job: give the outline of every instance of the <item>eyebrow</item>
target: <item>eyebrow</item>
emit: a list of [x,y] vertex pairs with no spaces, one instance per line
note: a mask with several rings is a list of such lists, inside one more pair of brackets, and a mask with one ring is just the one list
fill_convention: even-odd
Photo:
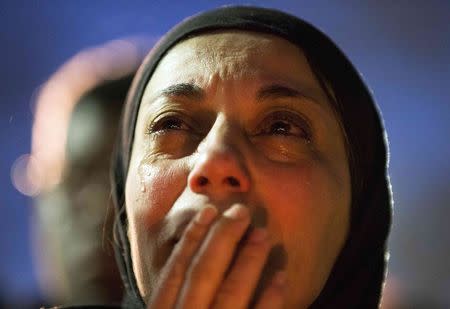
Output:
[[[300,91],[290,87],[279,84],[272,84],[267,86],[263,87],[257,92],[256,96],[256,100],[259,102],[272,99],[290,98],[309,99],[310,101],[317,102],[314,98]],[[160,91],[157,97],[174,98],[183,98],[194,101],[200,101],[204,99],[206,95],[204,90],[200,87],[194,84],[190,83],[180,83],[178,84],[174,84],[167,87]]]
[[189,83],[182,83],[178,84],[174,84],[160,91],[158,97],[175,98],[184,98],[192,100],[201,100],[205,97],[205,93],[203,89],[196,85]]
[[273,84],[268,86],[267,86],[260,89],[257,93],[256,97],[258,101],[262,101],[270,99],[289,98],[305,98],[312,99],[303,93],[297,90],[283,85],[277,84]]

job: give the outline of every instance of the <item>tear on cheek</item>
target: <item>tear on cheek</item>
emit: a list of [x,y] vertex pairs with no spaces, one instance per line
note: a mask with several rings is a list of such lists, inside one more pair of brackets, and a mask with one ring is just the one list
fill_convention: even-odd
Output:
[[138,198],[130,200],[135,202],[134,207],[127,208],[138,212],[139,219],[147,228],[152,230],[160,225],[169,211],[172,207],[178,195],[178,190],[181,190],[185,187],[181,186],[180,180],[182,176],[177,174],[178,170],[174,170],[174,166],[162,166],[143,162],[139,166],[136,174],[130,174],[129,177],[135,177],[135,180],[129,179],[136,186],[128,191],[133,192]]

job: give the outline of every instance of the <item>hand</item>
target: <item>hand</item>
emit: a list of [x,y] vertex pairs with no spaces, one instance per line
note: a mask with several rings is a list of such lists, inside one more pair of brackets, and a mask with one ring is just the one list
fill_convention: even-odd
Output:
[[[191,308],[195,309],[210,308],[247,308],[251,301],[270,249],[270,243],[265,230],[260,228],[253,229],[238,250],[238,245],[243,237],[250,223],[250,216],[247,207],[240,205],[234,205],[216,220],[217,214],[217,209],[209,206],[200,211],[187,227],[161,272],[160,277],[148,305],[148,309]],[[283,293],[285,284],[284,275],[281,271],[275,275],[272,281],[265,289],[255,303],[257,309],[269,308],[274,309],[283,307],[284,297]]]

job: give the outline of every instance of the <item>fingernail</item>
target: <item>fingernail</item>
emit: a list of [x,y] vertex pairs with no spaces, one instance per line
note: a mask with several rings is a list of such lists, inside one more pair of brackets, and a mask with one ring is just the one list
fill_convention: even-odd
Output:
[[286,272],[284,271],[278,271],[274,276],[272,280],[272,283],[276,286],[283,289],[286,284],[287,277],[286,276]]
[[260,243],[264,242],[267,238],[268,234],[266,229],[264,228],[254,228],[251,232],[248,238],[248,242],[255,243]]
[[248,215],[248,211],[247,207],[240,205],[233,205],[232,207],[226,210],[223,214],[224,217],[230,218],[236,220],[238,220],[246,218]]
[[218,212],[216,208],[211,206],[207,206],[198,213],[195,220],[196,220],[197,223],[204,225],[209,225],[215,218]]

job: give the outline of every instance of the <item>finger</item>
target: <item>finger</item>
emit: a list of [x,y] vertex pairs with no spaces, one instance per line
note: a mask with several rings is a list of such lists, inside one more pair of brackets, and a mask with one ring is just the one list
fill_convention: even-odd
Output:
[[261,228],[257,228],[252,231],[246,240],[244,246],[238,255],[229,273],[220,287],[215,298],[215,304],[214,308],[232,308],[236,309],[241,308],[247,308],[259,279],[270,249],[270,244],[268,238],[267,231]]
[[230,264],[237,246],[240,240],[244,234],[250,222],[249,212],[246,206],[238,205],[234,205],[224,213],[220,219],[211,228],[201,246],[199,251],[193,259],[188,271],[179,301],[180,306],[187,308],[208,308],[212,304],[217,290],[223,279],[224,275]]
[[285,300],[285,294],[284,296],[286,285],[286,274],[282,271],[275,274],[271,282],[266,288],[262,294],[256,305],[255,309],[274,309],[283,308]]
[[212,222],[217,215],[217,209],[209,206],[200,211],[190,223],[184,232],[180,240],[174,248],[172,253],[162,271],[158,281],[156,290],[152,292],[152,297],[147,308],[173,308],[180,290],[185,279],[186,273],[193,256],[200,246]]

